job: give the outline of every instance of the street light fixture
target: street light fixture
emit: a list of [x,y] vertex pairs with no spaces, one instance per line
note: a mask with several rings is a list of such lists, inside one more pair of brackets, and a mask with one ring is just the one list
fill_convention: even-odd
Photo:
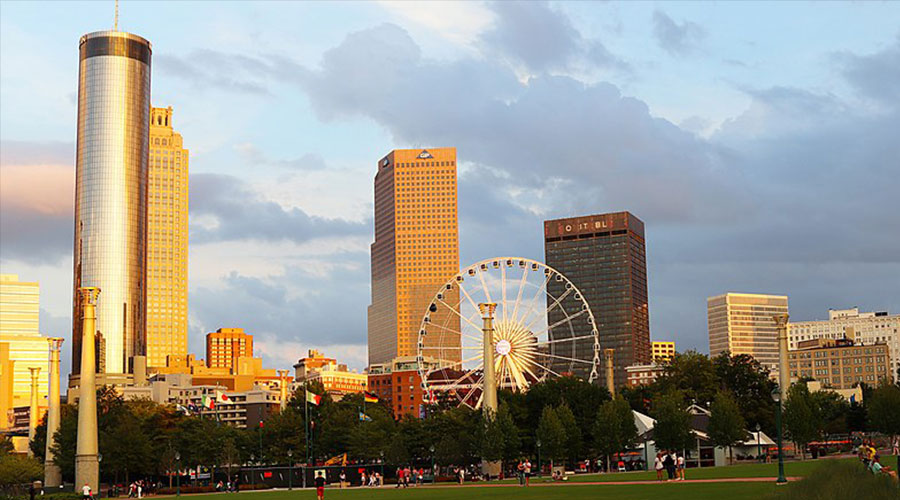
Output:
[[435,458],[435,449],[434,445],[429,446],[429,450],[431,453],[431,461],[432,483],[433,485],[436,481]]
[[537,451],[538,465],[538,477],[542,477],[541,456],[540,451],[541,453],[541,448],[542,444],[540,439],[537,439],[536,442]]
[[289,449],[287,452],[288,461],[289,469],[289,490],[292,490],[292,454],[293,456],[292,450]]
[[777,406],[776,417],[776,423],[778,455],[778,476],[776,481],[776,485],[782,485],[787,483],[784,472],[782,438],[782,405],[780,388],[776,384],[771,394],[773,399]]
[[180,463],[181,457],[180,453],[176,452],[175,456],[176,464],[176,496],[180,496]]

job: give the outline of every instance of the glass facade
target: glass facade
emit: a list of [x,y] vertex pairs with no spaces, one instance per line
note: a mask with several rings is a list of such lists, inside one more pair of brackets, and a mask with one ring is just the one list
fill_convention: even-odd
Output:
[[74,259],[73,346],[73,375],[80,373],[81,331],[81,313],[77,290],[81,287],[98,287],[102,290],[97,305],[98,352],[102,354],[97,361],[99,373],[128,373],[130,357],[145,353],[145,252],[149,117],[150,113],[150,42],[136,35],[115,31],[102,31],[81,36],[78,95]]
[[[434,296],[445,283],[459,272],[456,148],[436,148],[425,150],[394,150],[379,161],[375,182],[375,242],[371,245],[372,301],[368,311],[368,349],[369,363],[388,363],[397,356],[416,356],[418,332],[421,322]],[[459,318],[432,317],[433,321],[445,324],[449,328],[459,332]],[[447,297],[448,303],[458,303],[458,297]],[[445,337],[440,345],[448,345]]]
[[[614,376],[616,388],[626,384],[625,367],[635,364],[646,364],[651,361],[645,244],[643,222],[628,212],[614,213],[545,221],[545,263],[566,276],[583,294],[595,318],[601,349],[614,349]],[[576,359],[593,360],[593,342],[585,339],[576,346]],[[548,322],[552,325],[565,318],[565,311],[548,303]],[[564,282],[553,280],[548,285],[548,290],[555,296],[565,293]],[[591,325],[587,322],[575,322],[576,336],[591,335]],[[606,371],[606,362],[601,355],[602,368],[600,374]],[[586,377],[584,373],[575,373],[579,376]]]

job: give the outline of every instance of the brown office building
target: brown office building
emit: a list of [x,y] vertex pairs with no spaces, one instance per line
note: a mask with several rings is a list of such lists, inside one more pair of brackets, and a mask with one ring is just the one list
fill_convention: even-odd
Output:
[[[626,383],[625,367],[637,364],[643,365],[651,362],[645,241],[643,221],[628,212],[614,213],[544,221],[545,263],[565,275],[581,292],[591,309],[598,326],[600,349],[615,348],[614,365],[615,386],[619,387]],[[576,358],[589,361],[593,359],[592,341],[585,341],[576,346]],[[577,321],[572,324],[576,327],[575,336],[590,335],[590,323]],[[547,287],[554,296],[564,294],[563,283],[554,280]],[[565,318],[560,308],[554,308],[548,315],[549,325]],[[587,377],[588,367],[576,375]]]
[[242,357],[253,357],[253,339],[252,335],[244,333],[243,328],[221,328],[214,332],[208,333],[206,337],[206,347],[207,365],[211,368],[237,368],[237,358]]
[[791,382],[804,378],[812,378],[820,382],[826,387],[837,389],[850,389],[855,385],[863,382],[873,387],[883,379],[891,380],[889,347],[882,343],[871,345],[855,345],[851,339],[815,339],[798,342],[798,350],[788,352]]
[[[368,364],[388,363],[398,356],[415,356],[417,352],[417,338],[422,319],[439,288],[459,272],[456,157],[456,148],[434,148],[436,149],[394,150],[379,161],[375,182],[375,241],[371,246],[372,302],[368,310]],[[453,339],[450,331],[460,331],[459,318],[439,318],[432,316],[432,321],[449,326],[446,334],[429,339],[425,342],[440,342],[441,346],[459,345],[458,333]],[[444,297],[448,304],[458,304],[457,297]]]

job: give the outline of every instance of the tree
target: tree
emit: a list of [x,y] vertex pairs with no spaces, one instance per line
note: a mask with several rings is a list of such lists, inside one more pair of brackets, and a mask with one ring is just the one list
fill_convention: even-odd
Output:
[[900,434],[900,388],[896,385],[885,382],[873,391],[868,403],[868,412],[871,425],[873,429],[894,437]]
[[788,433],[800,450],[801,457],[804,456],[806,445],[818,437],[822,426],[822,416],[816,404],[805,383],[799,382],[792,385],[789,390],[787,399],[784,405],[784,422]]
[[594,439],[593,444],[596,451],[606,457],[608,468],[610,456],[624,450],[633,444],[637,436],[637,429],[634,422],[634,417],[629,403],[620,395],[614,400],[608,401],[603,403],[597,413],[593,430]]
[[565,456],[566,432],[556,412],[553,407],[548,405],[544,408],[538,425],[537,434],[542,443],[542,448],[546,456],[550,459],[552,468],[554,461],[562,460]]
[[18,485],[43,478],[43,468],[40,462],[33,458],[17,454],[8,454],[0,456],[0,487],[5,488]]
[[814,405],[817,409],[821,417],[822,426],[820,431],[826,434],[842,434],[848,432],[848,419],[850,408],[849,403],[838,393],[828,390],[822,390],[811,393]]
[[719,389],[731,392],[740,409],[742,415],[749,426],[754,428],[757,423],[767,432],[774,432],[775,405],[770,395],[775,385],[769,376],[769,371],[754,358],[748,354],[731,355],[727,351],[711,359],[719,382]]
[[657,380],[656,387],[658,394],[672,394],[677,391],[682,397],[682,403],[685,407],[693,401],[703,403],[712,401],[719,389],[720,382],[713,364],[709,357],[695,351],[688,351],[684,353],[676,354],[666,367],[664,374]]
[[581,430],[577,423],[573,413],[567,404],[565,403],[556,408],[557,416],[565,432],[564,449],[564,457],[573,463],[579,459],[581,453],[582,443],[582,437]]
[[657,399],[653,415],[656,420],[653,432],[654,440],[658,449],[671,450],[678,450],[692,447],[694,438],[691,426],[691,415],[684,407],[683,396],[676,392],[663,395]]
[[733,463],[733,446],[741,443],[747,438],[746,423],[736,402],[729,392],[720,391],[710,409],[711,413],[709,421],[708,433],[713,442],[718,446],[729,448],[729,460]]

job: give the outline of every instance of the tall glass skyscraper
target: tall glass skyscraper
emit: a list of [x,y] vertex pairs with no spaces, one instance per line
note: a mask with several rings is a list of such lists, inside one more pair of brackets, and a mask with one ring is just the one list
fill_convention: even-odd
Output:
[[120,31],[102,31],[83,35],[80,40],[74,248],[73,355],[72,374],[80,374],[81,333],[81,313],[77,289],[86,286],[101,288],[97,310],[98,374],[121,374],[130,372],[129,362],[131,357],[145,352],[145,228],[148,173],[148,140],[150,113],[151,44],[140,36]]
[[[596,321],[601,349],[615,349],[613,361],[616,388],[626,383],[625,367],[635,364],[646,364],[651,361],[646,256],[643,222],[629,212],[614,213],[545,221],[544,226],[546,264],[564,274],[580,291],[588,303]],[[586,341],[576,346],[575,358],[589,360],[593,357],[592,342]],[[557,307],[548,312],[548,321],[551,325],[564,318],[565,313]],[[565,292],[563,283],[553,280],[547,286],[556,297]],[[574,336],[589,335],[591,331],[590,324],[578,322]],[[575,375],[585,376],[582,372]]]

